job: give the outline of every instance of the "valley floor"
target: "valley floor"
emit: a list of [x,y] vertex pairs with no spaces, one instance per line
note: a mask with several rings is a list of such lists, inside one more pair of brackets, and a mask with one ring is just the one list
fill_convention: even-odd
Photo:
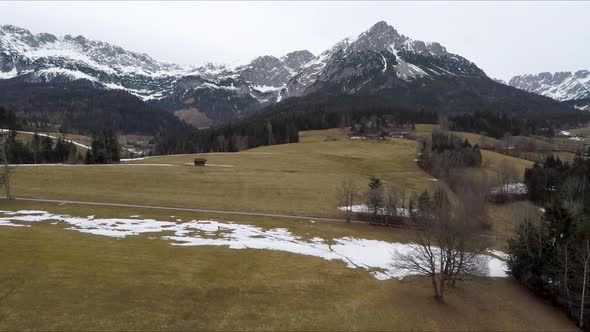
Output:
[[[429,281],[423,278],[407,277],[401,280],[378,280],[364,268],[352,268],[340,259],[330,260],[278,250],[240,249],[223,246],[174,246],[148,233],[121,238],[69,231],[69,223],[38,222],[28,227],[0,227],[0,254],[3,258],[0,273],[0,329],[87,330],[152,330],[156,329],[177,330],[195,329],[238,330],[460,330],[575,330],[574,326],[557,310],[540,301],[510,278],[479,278],[463,283],[449,292],[446,304],[437,303],[432,296]],[[44,210],[52,213],[99,218],[137,218],[172,221],[204,220],[233,221],[239,225],[252,225],[268,231],[279,227],[310,241],[317,236],[330,241],[344,236],[404,243],[403,231],[357,224],[323,223],[295,220],[287,224],[273,219],[200,214],[164,211],[35,203],[2,200],[0,210]]]
[[[511,278],[477,277],[449,291],[446,305],[435,302],[429,280],[412,276],[397,279],[386,259],[392,247],[403,248],[414,239],[408,230],[337,221],[345,216],[337,207],[336,191],[343,179],[352,178],[363,189],[371,175],[381,176],[386,184],[412,192],[443,185],[415,164],[418,142],[399,139],[385,142],[348,140],[343,130],[302,132],[302,143],[263,147],[239,153],[160,156],[124,162],[135,167],[56,166],[52,167],[14,167],[12,173],[13,196],[52,199],[56,202],[0,200],[0,272],[0,330],[356,330],[576,330],[573,324],[558,310],[539,300]],[[506,238],[516,223],[511,212],[529,207],[529,203],[519,202],[500,206],[489,206],[491,249],[505,250]],[[484,167],[472,175],[495,176],[499,162],[511,158],[522,171],[531,162],[484,151]],[[234,167],[196,167],[190,164],[195,157],[206,157],[208,164]],[[499,255],[490,269],[500,275],[504,268]],[[67,200],[115,204],[73,204]],[[246,214],[226,214],[222,211],[240,211]],[[150,209],[127,205],[156,206]],[[179,207],[177,211],[156,207]],[[159,164],[173,165],[166,167],[153,167]]]

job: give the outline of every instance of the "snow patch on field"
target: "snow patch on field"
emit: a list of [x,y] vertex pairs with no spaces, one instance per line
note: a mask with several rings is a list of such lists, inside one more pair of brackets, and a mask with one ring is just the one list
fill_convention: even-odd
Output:
[[528,189],[525,183],[511,183],[503,186],[501,186],[495,187],[491,189],[491,194],[495,195],[502,194],[524,195],[528,193]]
[[[373,210],[368,207],[367,205],[363,204],[357,204],[359,205],[354,205],[350,206],[350,210],[355,213],[373,213]],[[400,216],[409,216],[409,210],[404,208],[397,208],[397,215]],[[383,215],[387,214],[387,212],[385,208],[379,208],[376,214]],[[341,207],[337,207],[337,209],[343,211],[347,211],[347,207],[345,206],[339,206]]]
[[120,159],[121,162],[134,161],[139,161],[144,160],[148,158],[151,158],[149,157],[139,157],[135,158],[126,158]]
[[[278,228],[266,229],[251,225],[211,220],[193,220],[185,223],[147,219],[77,217],[66,215],[61,215],[39,210],[22,210],[18,211],[0,211],[0,226],[13,226],[30,227],[29,223],[49,221],[56,221],[66,224],[66,229],[91,234],[118,238],[149,233],[165,233],[151,238],[170,241],[172,245],[183,246],[224,246],[234,249],[247,249],[276,250],[317,257],[327,260],[341,260],[350,268],[361,268],[367,270],[375,279],[384,280],[396,278],[401,279],[412,274],[408,271],[393,266],[395,254],[410,254],[415,250],[415,244],[390,243],[384,241],[346,237],[327,239],[317,237],[307,240],[292,233],[287,228]],[[505,261],[496,257],[505,257],[504,253],[494,251],[492,256],[484,255],[480,257],[488,264],[483,275],[491,277],[506,277]]]
[[561,131],[560,134],[567,137],[571,140],[578,141],[583,141],[584,139],[580,137],[572,135],[572,133],[568,131]]

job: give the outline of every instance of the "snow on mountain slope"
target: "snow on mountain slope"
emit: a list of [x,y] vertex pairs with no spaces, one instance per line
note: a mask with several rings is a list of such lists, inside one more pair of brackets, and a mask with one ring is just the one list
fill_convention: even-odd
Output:
[[[279,91],[303,64],[309,61],[313,56],[309,51],[298,51],[290,53],[280,59],[272,56],[265,56],[257,58],[248,64],[234,68],[227,66],[208,63],[202,66],[185,66],[157,61],[145,54],[127,51],[120,47],[99,41],[90,40],[82,36],[73,37],[68,35],[60,37],[45,33],[34,34],[25,29],[9,25],[0,26],[0,79],[8,79],[19,77],[29,82],[70,81],[84,79],[91,81],[101,88],[110,89],[125,90],[143,100],[158,100],[170,97],[175,93],[208,89],[232,91],[241,96],[253,97],[261,102],[275,101]],[[182,80],[189,77],[199,77],[199,80]]]
[[108,89],[123,89],[145,100],[151,99],[163,94],[166,87],[177,78],[192,70],[192,68],[156,61],[147,55],[128,51],[116,46],[106,43],[87,39],[82,36],[73,37],[69,35],[58,37],[47,33],[33,34],[29,31],[15,26],[5,25],[0,27],[0,78],[5,79],[19,77],[31,82],[47,82],[55,80],[71,80],[86,79]]
[[[19,73],[34,70],[39,67],[63,66],[78,69],[90,69],[112,75],[117,74],[130,74],[155,77],[167,75],[180,75],[188,70],[178,65],[159,62],[144,54],[127,51],[120,47],[99,41],[89,40],[82,36],[73,37],[69,35],[59,38],[48,33],[33,34],[29,31],[21,28],[9,25],[0,26],[0,47],[4,60],[2,71],[10,67],[16,68]],[[5,60],[14,60],[9,63]]]
[[[301,71],[291,78],[286,87],[281,92],[281,98],[303,95],[310,92],[309,88],[320,81],[341,80],[362,75],[364,65],[371,63],[380,67],[382,73],[390,72],[400,79],[409,81],[421,78],[430,78],[438,76],[486,76],[483,72],[473,63],[460,56],[447,52],[445,48],[436,42],[430,43],[414,40],[400,34],[391,26],[385,22],[381,21],[356,37],[345,38],[302,67]],[[347,92],[357,92],[360,87],[356,86]],[[377,61],[372,61],[373,57]]]
[[[424,90],[428,100],[445,100],[448,93],[459,94],[471,88],[471,95],[484,96],[491,89],[474,86],[467,81],[473,78],[491,81],[483,71],[467,59],[449,52],[439,43],[418,41],[401,34],[385,22],[379,22],[356,37],[345,38],[317,56],[305,50],[292,52],[280,57],[267,55],[258,57],[249,63],[237,66],[230,66],[209,63],[201,66],[185,66],[158,61],[145,54],[125,50],[117,46],[79,36],[58,37],[46,33],[34,34],[27,30],[10,25],[0,26],[0,80],[12,79],[27,82],[64,82],[87,80],[98,89],[123,90],[165,110],[182,115],[182,119],[197,119],[199,123],[220,124],[238,119],[269,105],[290,97],[311,95],[315,93],[338,94],[374,94],[384,90],[396,90],[399,96],[407,97],[407,102],[416,104],[417,92]],[[486,95],[484,100],[489,101],[491,96]],[[456,83],[464,78],[463,84]]]
[[573,100],[577,100],[586,98],[590,98],[590,71],[586,70],[580,70],[574,73],[570,72],[558,72],[553,74],[546,72],[535,75],[529,75],[515,76],[509,81],[509,85],[530,92],[546,96],[560,101]]

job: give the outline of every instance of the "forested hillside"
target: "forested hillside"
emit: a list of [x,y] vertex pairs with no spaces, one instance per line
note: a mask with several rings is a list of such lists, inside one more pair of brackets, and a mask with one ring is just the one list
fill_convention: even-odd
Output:
[[237,151],[265,145],[292,143],[299,141],[298,132],[303,130],[322,129],[348,126],[373,119],[375,123],[384,116],[388,116],[399,124],[420,122],[425,123],[434,123],[438,120],[435,112],[419,111],[406,108],[389,106],[385,103],[350,96],[334,98],[319,98],[315,100],[294,98],[288,100],[264,111],[242,121],[221,127],[201,130],[194,130],[189,133],[183,133],[169,132],[159,139],[156,149],[156,154],[184,153],[224,151]]
[[182,131],[187,129],[188,125],[184,124],[172,114],[148,105],[138,98],[122,90],[111,90],[97,89],[92,82],[84,80],[56,83],[31,83],[18,79],[0,80],[0,105],[10,106],[15,109],[19,118],[31,126],[55,130],[61,129],[67,132],[88,134],[99,128],[110,128],[119,132],[154,135],[164,130]]
[[388,116],[399,124],[412,123],[437,123],[442,115],[446,126],[452,130],[479,133],[483,132],[490,136],[499,138],[508,133],[512,135],[524,135],[533,134],[552,137],[556,129],[563,127],[570,127],[590,121],[590,113],[572,110],[568,108],[564,110],[540,112],[514,112],[490,111],[466,112],[454,112],[436,111],[431,108],[418,108],[400,105],[392,96],[385,95],[377,96],[367,95],[323,96],[317,95],[311,97],[291,98],[266,108],[262,111],[239,122],[215,128],[180,133],[169,131],[159,138],[155,153],[160,154],[223,151],[238,151],[259,146],[297,142],[298,138],[297,132],[302,130],[321,129],[350,126],[373,118],[375,127],[383,116]]

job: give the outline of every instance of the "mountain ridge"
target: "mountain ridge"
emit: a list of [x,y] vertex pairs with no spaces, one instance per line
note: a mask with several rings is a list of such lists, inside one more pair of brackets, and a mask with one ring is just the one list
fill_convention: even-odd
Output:
[[[90,81],[96,89],[125,91],[158,109],[176,114],[179,118],[197,127],[222,124],[238,120],[285,99],[318,95],[366,95],[375,98],[386,98],[405,107],[424,108],[446,111],[487,109],[500,99],[502,105],[509,105],[512,98],[519,109],[532,110],[541,103],[560,108],[548,100],[540,99],[493,81],[474,63],[459,55],[448,52],[440,43],[414,40],[402,34],[384,21],[380,21],[355,37],[344,38],[316,56],[305,50],[291,52],[279,57],[268,55],[257,57],[247,64],[235,66],[208,64],[197,66],[185,66],[158,61],[143,53],[132,52],[108,43],[70,35],[59,37],[47,33],[33,34],[25,29],[13,26],[0,26],[0,80],[18,80],[31,85],[42,83]],[[0,91],[0,104],[5,99]]]
[[578,100],[590,98],[590,70],[579,70],[575,72],[567,71],[551,73],[549,72],[544,72],[537,74],[528,74],[515,76],[510,80],[508,84],[526,91],[542,95],[552,98],[559,101]]

